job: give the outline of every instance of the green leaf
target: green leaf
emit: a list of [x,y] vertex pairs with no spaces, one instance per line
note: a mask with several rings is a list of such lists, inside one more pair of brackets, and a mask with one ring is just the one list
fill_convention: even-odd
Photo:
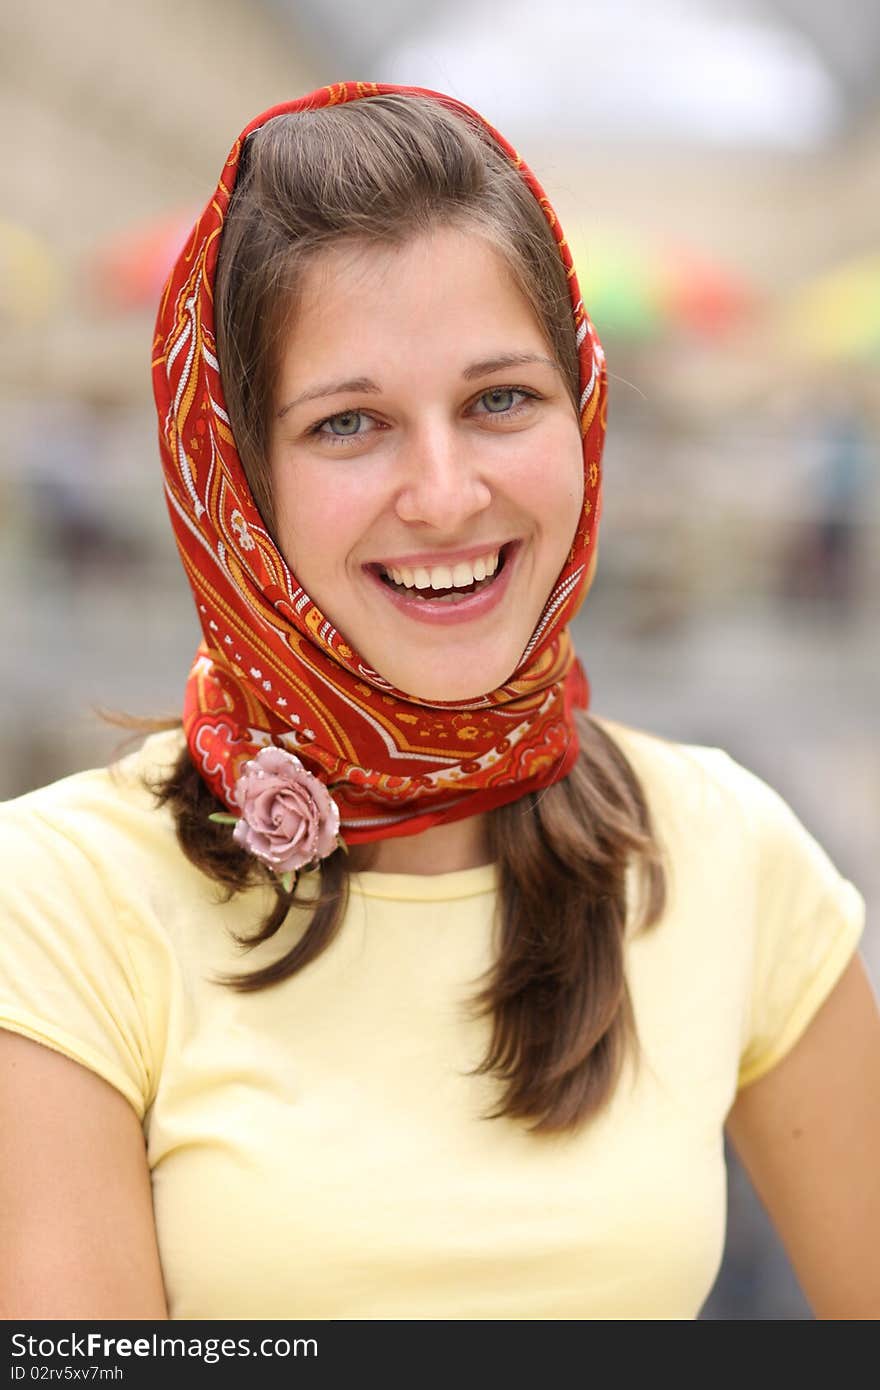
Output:
[[293,872],[287,872],[280,876],[280,880],[284,889],[287,893],[291,893],[293,890]]
[[236,824],[239,818],[230,814],[229,813],[211,813],[208,818],[210,821],[221,824]]

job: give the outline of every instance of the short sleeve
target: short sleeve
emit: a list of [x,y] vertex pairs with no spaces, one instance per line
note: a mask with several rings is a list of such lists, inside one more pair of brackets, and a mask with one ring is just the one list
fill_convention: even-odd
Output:
[[0,808],[0,1025],[61,1052],[103,1077],[128,1099],[142,1121],[152,1098],[154,1074],[148,1001],[138,967],[138,950],[127,929],[125,908],[113,900],[98,866],[75,840],[36,814],[11,801]]
[[856,950],[865,925],[865,901],[858,889],[842,875],[783,798],[766,783],[730,760],[740,779],[757,868],[751,989],[738,1075],[739,1089],[765,1074],[792,1049],[834,987]]

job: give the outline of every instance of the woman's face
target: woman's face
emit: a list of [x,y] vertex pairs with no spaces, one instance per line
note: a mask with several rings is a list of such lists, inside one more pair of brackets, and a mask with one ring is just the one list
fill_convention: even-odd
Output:
[[270,432],[269,456],[277,541],[302,587],[367,664],[402,692],[432,701],[461,701],[492,691],[511,677],[570,549],[583,501],[582,443],[576,413],[537,321],[499,254],[478,236],[444,227],[410,241],[400,248],[337,246],[313,262],[305,274],[295,319],[283,348]]

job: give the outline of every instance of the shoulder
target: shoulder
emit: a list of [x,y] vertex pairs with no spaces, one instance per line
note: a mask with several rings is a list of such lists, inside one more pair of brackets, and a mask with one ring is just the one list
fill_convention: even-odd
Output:
[[198,874],[179,851],[171,814],[158,806],[146,780],[173,766],[181,746],[180,736],[153,735],[139,749],[113,766],[80,772],[0,804],[0,900],[4,945],[0,967],[0,1026],[52,1048],[102,1076],[125,1095],[142,1119],[156,1089],[175,977],[174,946],[201,891]]
[[172,769],[184,744],[181,730],[148,735],[139,748],[109,766],[87,769],[0,803],[0,882],[27,861],[37,857],[45,874],[63,866],[68,874],[115,865],[131,867],[132,859],[159,858],[170,864],[178,857],[175,829],[170,811],[159,807],[151,785]]
[[184,736],[180,728],[149,734],[137,748],[107,765],[79,771],[0,803],[0,812],[11,815],[35,813],[53,818],[90,811],[103,813],[126,806],[134,811],[156,805],[150,785],[172,770],[184,745]]
[[591,715],[591,719],[620,749],[639,781],[657,828],[692,825],[694,817],[725,818],[745,828],[751,823],[756,809],[763,804],[772,804],[777,795],[767,783],[718,746],[678,741],[601,716]]
[[619,747],[639,780],[651,817],[654,833],[670,860],[692,863],[694,870],[710,871],[775,894],[777,884],[784,883],[789,892],[801,877],[815,886],[836,887],[839,876],[824,849],[782,794],[755,771],[718,746],[681,742],[603,718],[593,719]]
[[160,804],[154,789],[174,768],[186,744],[181,730],[150,735],[136,751],[106,767],[89,769],[0,804],[0,916],[35,947],[41,940],[47,952],[58,954],[60,942],[69,960],[104,943],[113,954],[137,957],[139,973],[164,971],[171,956],[188,960],[195,967],[216,949],[224,956],[218,968],[225,969],[237,934],[248,934],[274,903],[273,888],[261,884],[231,896],[218,881],[188,858],[179,840],[172,807]]
[[809,923],[822,919],[832,927],[843,918],[851,925],[864,919],[864,898],[841,873],[822,844],[783,795],[764,778],[719,747],[677,742],[605,719],[596,720],[621,748],[640,780],[652,817],[654,830],[670,861],[675,861],[678,876],[707,876],[746,897],[762,923]]
[[155,805],[148,785],[171,771],[184,745],[183,730],[176,728],[151,734],[144,738],[138,747],[106,765],[77,772],[0,803],[3,813],[65,814],[90,807],[107,809],[112,805]]

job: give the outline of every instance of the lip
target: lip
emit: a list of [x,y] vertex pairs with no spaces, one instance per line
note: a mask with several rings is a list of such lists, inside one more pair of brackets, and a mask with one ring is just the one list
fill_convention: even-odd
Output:
[[[416,621],[429,625],[450,625],[482,618],[500,604],[511,581],[511,577],[516,566],[521,546],[519,540],[508,544],[502,569],[493,583],[471,596],[455,604],[448,603],[433,605],[423,600],[400,594],[386,584],[372,567],[364,567],[369,579],[400,612]],[[488,553],[485,549],[470,552],[473,557]]]
[[422,552],[371,561],[366,567],[372,570],[381,567],[385,569],[407,567],[413,569],[420,567],[425,568],[444,565],[453,566],[457,563],[468,562],[515,544],[509,540],[487,542],[460,549],[436,552]]

